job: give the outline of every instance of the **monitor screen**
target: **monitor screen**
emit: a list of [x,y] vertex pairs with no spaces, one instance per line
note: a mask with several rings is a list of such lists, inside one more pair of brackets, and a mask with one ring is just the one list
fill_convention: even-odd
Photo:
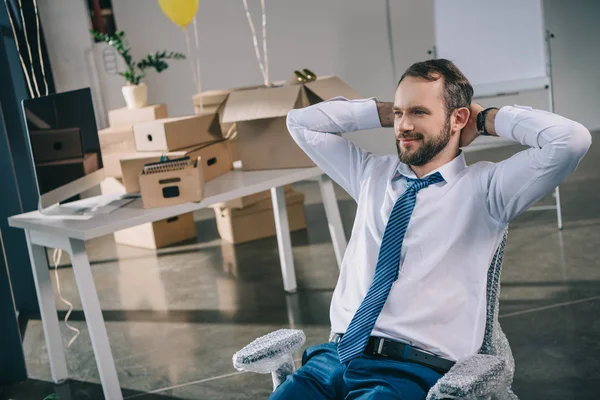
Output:
[[102,160],[97,128],[90,89],[86,88],[27,100],[23,100],[23,109],[34,162],[39,193],[43,195],[95,172],[102,168]]

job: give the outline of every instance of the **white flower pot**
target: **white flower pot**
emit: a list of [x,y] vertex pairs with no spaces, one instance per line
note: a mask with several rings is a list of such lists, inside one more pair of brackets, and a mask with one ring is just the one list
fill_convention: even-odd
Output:
[[146,83],[141,83],[137,85],[133,85],[129,84],[122,87],[122,92],[128,108],[131,109],[139,108],[147,106],[148,95]]

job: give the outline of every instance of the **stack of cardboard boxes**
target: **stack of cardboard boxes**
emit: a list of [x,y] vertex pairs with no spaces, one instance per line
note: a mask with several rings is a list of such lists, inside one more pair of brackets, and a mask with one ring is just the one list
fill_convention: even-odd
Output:
[[[139,180],[145,165],[158,162],[164,155],[170,159],[188,156],[193,160],[200,157],[205,182],[231,170],[234,164],[245,171],[309,167],[315,165],[295,143],[287,131],[286,116],[291,109],[303,107],[337,96],[343,96],[350,99],[361,98],[357,93],[337,77],[325,77],[302,84],[285,84],[268,87],[262,86],[200,93],[193,98],[195,115],[168,119],[165,105],[156,105],[133,110],[127,109],[112,110],[109,114],[110,128],[99,132],[105,171],[114,179],[103,184],[106,190],[130,193],[158,193],[159,191],[144,191],[145,180]],[[219,232],[223,239],[233,243],[246,242],[275,234],[274,219],[270,191],[257,194],[214,206]],[[114,234],[118,243],[154,248],[165,246],[195,236],[193,217],[189,214],[180,217],[122,231]],[[285,191],[290,230],[305,229],[304,196],[292,190],[290,185]],[[157,197],[147,204],[157,206],[173,204]],[[235,139],[229,137],[235,132]]]
[[136,148],[133,130],[133,126],[138,123],[165,118],[167,117],[167,107],[163,104],[159,104],[136,109],[123,108],[109,111],[108,115],[109,127],[99,131],[99,137],[105,174],[107,176],[122,179],[122,173],[120,163],[120,159],[135,154]]
[[[105,169],[110,178],[102,184],[103,192],[142,193],[144,207],[154,207],[199,200],[198,196],[187,198],[184,190],[175,198],[164,195],[166,188],[158,187],[163,180],[148,175],[141,177],[145,165],[159,162],[165,155],[169,160],[188,156],[193,160],[201,160],[197,168],[203,171],[195,176],[200,189],[204,182],[223,174],[232,169],[232,161],[228,142],[223,138],[215,115],[195,115],[168,119],[166,105],[154,105],[137,109],[129,109],[125,108],[108,112],[110,127],[99,132]],[[123,230],[115,233],[116,243],[155,249],[196,237],[195,225],[192,212],[180,216]],[[202,192],[195,188],[196,194]]]

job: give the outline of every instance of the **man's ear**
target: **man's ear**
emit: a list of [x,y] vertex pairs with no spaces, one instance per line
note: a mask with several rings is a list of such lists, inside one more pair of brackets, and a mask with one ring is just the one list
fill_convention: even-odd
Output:
[[454,115],[455,113],[452,129],[452,131],[456,131],[460,132],[465,126],[468,122],[470,117],[470,112],[469,108],[465,107],[462,107],[455,110],[454,111]]

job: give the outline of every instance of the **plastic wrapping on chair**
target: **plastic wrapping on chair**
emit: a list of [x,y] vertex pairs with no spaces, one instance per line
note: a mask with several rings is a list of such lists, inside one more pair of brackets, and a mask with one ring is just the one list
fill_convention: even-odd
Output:
[[507,339],[500,326],[498,319],[500,284],[500,277],[507,234],[506,230],[502,241],[495,254],[488,271],[486,327],[482,346],[478,354],[459,362],[432,387],[427,396],[427,400],[450,399],[478,400],[483,399],[506,400],[516,400],[517,398],[510,388],[512,384],[515,369],[513,356]]
[[481,398],[489,394],[491,390],[497,390],[504,382],[503,376],[507,364],[500,358],[495,356],[485,355],[478,354],[463,362],[457,364],[456,368],[452,368],[440,381],[438,385],[429,392],[428,399],[448,399]]
[[509,383],[509,378],[507,373],[506,362],[500,357],[489,355],[477,354],[458,364],[442,377],[428,393],[427,400],[456,399],[483,399],[494,398],[493,394],[503,392]]
[[294,369],[294,361],[292,356],[293,355],[289,354],[283,358],[282,362],[276,370],[271,373],[272,377],[273,386],[273,390],[274,390],[285,381],[287,377],[293,373]]
[[276,371],[283,365],[289,362],[289,356],[300,349],[304,345],[306,338],[304,332],[300,330],[286,329],[280,329],[255,340],[233,355],[233,364],[236,369],[240,371],[246,371],[260,373],[271,373]]

